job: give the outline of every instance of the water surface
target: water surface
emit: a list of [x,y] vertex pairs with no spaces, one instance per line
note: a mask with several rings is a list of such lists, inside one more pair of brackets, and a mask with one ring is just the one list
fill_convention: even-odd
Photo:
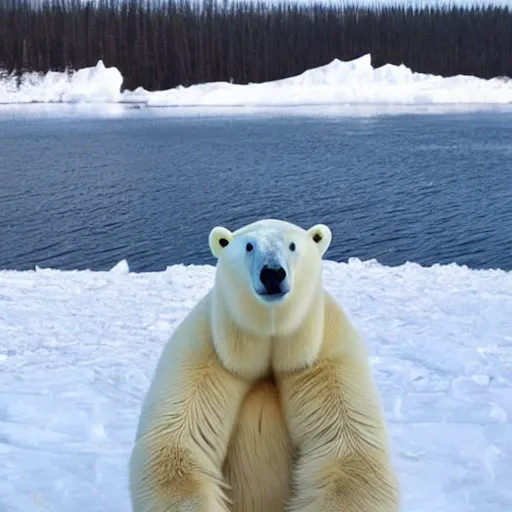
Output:
[[315,108],[313,112],[281,109],[259,112],[188,112],[170,109],[96,108],[91,110],[58,106],[46,110],[34,106],[0,109],[0,269],[32,269],[35,265],[64,269],[107,269],[126,258],[133,271],[161,270],[174,263],[215,263],[208,250],[208,233],[213,226],[220,224],[232,229],[263,217],[278,217],[307,227],[320,221],[330,225],[334,239],[326,257],[340,262],[352,257],[377,260],[390,266],[412,261],[425,265],[454,262],[476,268],[498,267],[512,270],[512,111],[425,113],[411,111],[394,115],[345,115]]

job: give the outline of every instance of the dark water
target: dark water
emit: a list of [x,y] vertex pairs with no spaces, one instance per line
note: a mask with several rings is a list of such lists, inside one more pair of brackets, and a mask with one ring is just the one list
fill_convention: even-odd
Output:
[[307,227],[318,222],[328,223],[334,234],[327,258],[342,261],[350,257],[375,258],[386,265],[398,265],[408,260],[425,264],[456,262],[477,268],[497,267],[512,270],[512,112],[487,112],[356,117],[333,115],[294,115],[289,113],[180,115],[169,110],[118,110],[114,114],[48,111],[24,109],[0,111],[0,269],[31,269],[36,265],[64,269],[108,269],[125,257],[134,271],[159,270],[173,263],[212,263],[207,240],[211,227],[220,224],[233,229],[264,216],[282,218]]

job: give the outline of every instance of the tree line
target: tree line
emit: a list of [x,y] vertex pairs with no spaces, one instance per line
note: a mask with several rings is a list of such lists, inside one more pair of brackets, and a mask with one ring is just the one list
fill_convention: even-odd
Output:
[[348,61],[370,52],[374,68],[386,64],[404,64],[415,71],[443,75],[469,74],[485,78],[512,76],[512,10],[507,7],[413,7],[395,6],[375,7],[323,5],[280,4],[252,1],[206,0],[201,2],[192,0],[0,0],[0,68],[18,74],[27,71],[61,71],[92,66],[101,58],[107,66],[116,66],[125,78],[123,88],[133,89],[139,86],[152,90],[212,81],[230,81],[241,84],[279,79],[298,74],[310,68],[326,64],[335,58]]

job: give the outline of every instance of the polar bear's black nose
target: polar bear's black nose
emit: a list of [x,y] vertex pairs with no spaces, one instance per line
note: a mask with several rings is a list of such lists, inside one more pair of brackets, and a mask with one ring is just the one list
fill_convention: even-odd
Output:
[[267,294],[282,294],[281,284],[286,277],[286,273],[285,269],[281,267],[275,268],[271,268],[266,265],[264,265],[260,273],[260,280],[265,288]]

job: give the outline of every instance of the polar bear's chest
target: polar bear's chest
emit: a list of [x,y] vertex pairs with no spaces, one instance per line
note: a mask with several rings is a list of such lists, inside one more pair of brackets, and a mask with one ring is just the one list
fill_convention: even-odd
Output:
[[241,409],[230,443],[224,467],[224,474],[228,483],[233,488],[229,494],[233,502],[230,512],[282,512],[289,492],[289,477],[292,460],[292,450],[282,411],[278,393],[274,383],[270,381],[264,381],[257,384],[247,396]]

